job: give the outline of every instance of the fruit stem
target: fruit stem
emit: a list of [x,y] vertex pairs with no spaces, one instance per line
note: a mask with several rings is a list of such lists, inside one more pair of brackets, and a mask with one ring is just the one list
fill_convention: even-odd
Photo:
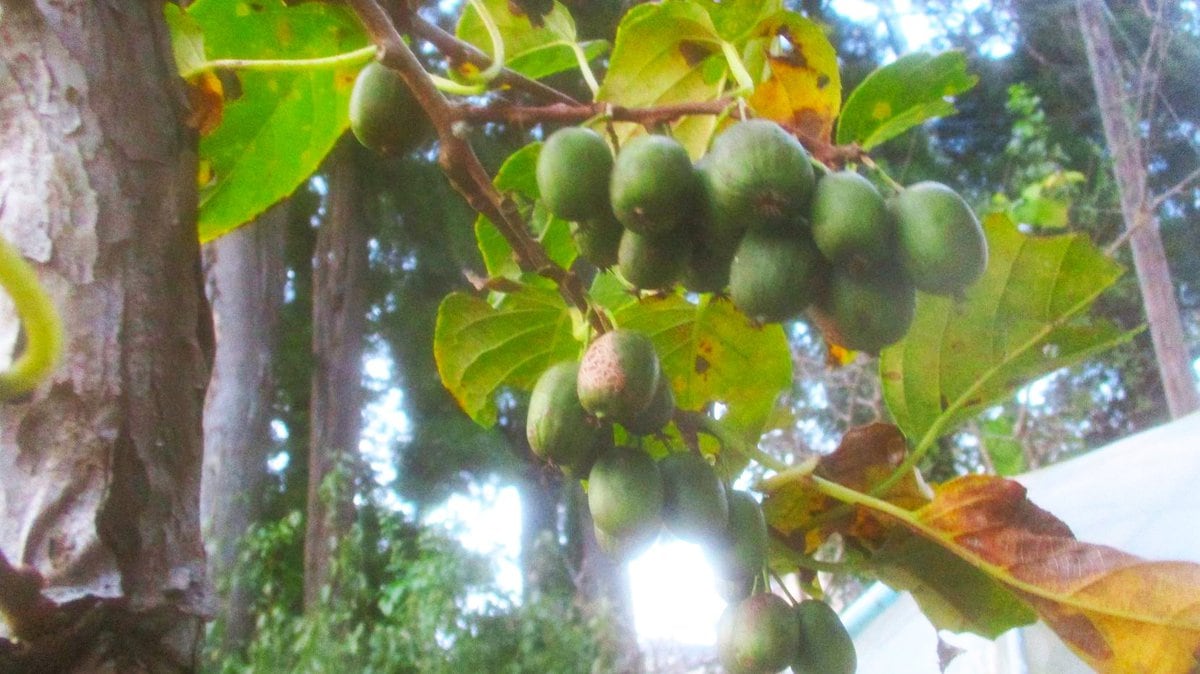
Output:
[[789,601],[793,606],[799,603],[787,587],[784,581],[776,571],[770,569],[770,574],[775,580],[777,584],[783,591]]
[[589,64],[586,54],[581,46],[576,42],[565,42],[572,50],[578,63],[582,75],[592,94],[594,100],[598,94],[600,86]]
[[736,49],[731,43],[724,41],[720,41],[720,46],[729,66],[730,71],[738,85],[735,95],[740,96],[750,93],[754,90],[754,81],[749,73]]
[[372,60],[379,51],[374,44],[351,51],[331,56],[302,59],[219,59],[202,62],[185,71],[180,70],[180,76],[187,78],[202,72],[221,69],[278,72],[331,68],[352,67]]
[[487,86],[483,82],[472,84],[466,84],[431,74],[429,76],[435,87],[440,91],[454,95],[465,96],[479,95],[487,91]]
[[478,74],[478,78],[485,83],[490,82],[498,76],[503,69],[506,56],[503,38],[488,8],[479,0],[469,0],[469,4],[479,16],[491,41],[492,51],[492,61],[485,69]]
[[904,186],[895,180],[867,154],[864,153],[858,158],[867,168],[879,175],[890,188],[897,193],[903,191]]
[[777,472],[782,473],[789,470],[790,466],[778,459],[749,444],[718,421],[707,416],[696,413],[698,430],[709,434],[717,439],[723,447],[732,449],[748,459],[752,459],[762,465]]
[[0,373],[0,401],[7,400],[30,391],[51,372],[60,359],[63,339],[61,322],[53,303],[40,284],[34,271],[17,251],[0,237],[0,284],[10,295],[25,332],[26,344],[23,352],[9,370]]

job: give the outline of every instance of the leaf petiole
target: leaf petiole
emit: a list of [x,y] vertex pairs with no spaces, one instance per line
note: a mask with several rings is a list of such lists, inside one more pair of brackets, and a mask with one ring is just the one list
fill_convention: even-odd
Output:
[[372,45],[347,52],[331,56],[303,59],[220,59],[205,61],[185,71],[179,72],[182,77],[187,78],[203,72],[222,69],[237,70],[249,70],[269,72],[303,71],[330,68],[352,67],[369,61],[376,57],[378,51],[376,46]]

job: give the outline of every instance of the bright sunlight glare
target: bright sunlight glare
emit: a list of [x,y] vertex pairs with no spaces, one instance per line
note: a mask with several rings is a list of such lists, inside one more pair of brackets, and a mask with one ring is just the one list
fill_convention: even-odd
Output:
[[700,546],[663,537],[649,550],[629,564],[635,624],[639,639],[643,641],[670,641],[694,645],[707,645],[716,643],[716,623],[726,604],[716,591],[716,579]]

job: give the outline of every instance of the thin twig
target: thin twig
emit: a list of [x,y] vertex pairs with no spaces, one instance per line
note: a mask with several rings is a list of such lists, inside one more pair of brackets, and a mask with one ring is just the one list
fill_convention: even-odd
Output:
[[542,106],[521,106],[499,101],[484,105],[459,105],[456,111],[461,120],[475,122],[502,122],[516,124],[529,124],[538,122],[577,123],[596,117],[609,117],[612,121],[633,122],[648,127],[672,121],[686,115],[715,115],[723,113],[735,103],[730,99],[719,99],[712,101],[669,105],[647,108],[628,108],[601,102],[568,104],[558,103]]
[[1150,211],[1157,211],[1162,205],[1166,201],[1185,189],[1192,183],[1200,179],[1200,167],[1197,167],[1188,175],[1171,187],[1153,198],[1150,204]]
[[500,194],[469,143],[461,135],[454,108],[436,88],[420,62],[396,29],[391,18],[375,0],[346,0],[366,29],[372,40],[381,49],[380,62],[400,75],[434,126],[440,145],[439,162],[449,181],[474,210],[489,218],[512,248],[515,260],[523,271],[539,274],[555,281],[564,299],[588,316],[594,330],[601,334],[608,328],[591,307],[580,279],[551,260],[543,249],[532,237],[514,202]]
[[[406,29],[414,36],[430,43],[448,58],[451,63],[470,63],[482,69],[487,69],[492,63],[492,59],[474,46],[460,40],[436,25],[413,13],[407,19]],[[577,100],[553,88],[506,68],[500,71],[495,80],[496,84],[522,91],[540,100],[571,105],[580,104]]]

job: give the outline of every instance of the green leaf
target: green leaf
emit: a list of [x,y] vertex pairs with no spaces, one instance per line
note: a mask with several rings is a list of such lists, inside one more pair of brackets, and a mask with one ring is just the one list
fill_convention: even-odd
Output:
[[966,58],[961,51],[947,51],[936,55],[921,53],[910,54],[872,72],[848,97],[836,130],[838,144],[858,143],[868,150],[932,118],[954,114],[956,110],[948,98],[967,91],[977,83],[978,77],[967,72]]
[[[570,223],[555,217],[542,206],[536,178],[536,165],[542,143],[532,143],[516,151],[503,164],[493,182],[499,191],[515,199],[534,236],[539,240],[552,260],[564,268],[569,268],[579,254],[570,231]],[[522,272],[513,257],[511,246],[491,221],[480,214],[475,221],[475,230],[478,246],[490,277],[519,278]]]
[[703,296],[694,303],[676,294],[662,297],[630,298],[614,311],[614,319],[619,327],[643,332],[653,341],[676,394],[676,404],[680,409],[701,411],[711,402],[722,402],[728,409],[722,421],[756,441],[778,395],[791,384],[792,361],[787,341],[781,325],[755,326],[727,300]]
[[753,34],[757,34],[760,24],[783,10],[782,0],[693,0],[707,11],[718,34],[725,40],[732,43],[740,44]]
[[1005,477],[1016,475],[1028,469],[1024,449],[1014,430],[1014,419],[1008,415],[1003,415],[993,419],[987,419],[980,424],[980,438],[983,448],[988,454],[997,474]]
[[164,18],[168,26],[171,38],[173,55],[178,72],[185,75],[194,71],[206,61],[203,30],[202,26],[192,17],[185,13],[178,5],[167,3],[163,5]]
[[[210,240],[245,223],[290,193],[313,173],[348,126],[348,103],[357,68],[327,68],[289,72],[237,71],[242,96],[226,103],[222,125],[200,141],[201,175],[212,176],[200,191],[199,231],[201,240]],[[254,3],[223,0],[201,0],[189,7],[188,14],[202,29],[208,59],[298,59],[331,56],[365,46],[368,42],[357,19],[346,8],[326,3],[306,3],[288,6],[280,0],[263,0]]]
[[1036,614],[1003,584],[936,543],[907,532],[895,531],[889,540],[872,558],[871,570],[884,582],[894,589],[910,592],[924,614],[936,628],[960,632],[969,631],[993,640],[1011,628],[1032,623],[1036,620]]
[[1010,394],[1030,380],[1131,338],[1135,332],[1123,332],[1110,322],[1084,316],[1097,297],[1123,273],[1120,266],[1104,255],[1082,234],[1036,237],[1023,235],[1005,215],[993,214],[983,223],[989,244],[989,263],[983,278],[966,292],[964,300],[920,294],[912,327],[904,340],[882,351],[880,368],[884,398],[898,426],[913,441],[944,430]]
[[[707,11],[691,0],[667,0],[661,3],[637,5],[627,13],[619,26],[608,70],[596,99],[628,107],[648,107],[677,103],[715,100],[721,96],[729,71],[721,49],[722,40]],[[688,116],[674,124],[673,133],[695,159],[702,155],[716,127],[716,115]],[[642,131],[637,124],[622,123],[614,125],[622,141]]]
[[508,295],[495,307],[480,298],[462,293],[452,293],[445,298],[439,307],[434,336],[434,355],[442,382],[470,417],[481,426],[488,427],[495,423],[497,416],[495,397],[502,387],[530,389],[544,370],[554,363],[579,358],[582,346],[573,335],[575,317],[554,290],[528,287]]
[[[482,0],[496,24],[504,45],[505,66],[530,78],[538,79],[579,67],[572,45],[578,41],[575,23],[569,12],[557,1],[553,10],[543,17],[543,25],[535,28],[526,16],[513,14],[509,9],[507,0]],[[473,6],[467,5],[462,12],[456,31],[457,37],[475,46],[488,55],[493,55],[493,46],[486,27]],[[607,51],[609,45],[603,41],[593,41],[580,44],[589,62]],[[462,68],[475,68],[468,64]],[[469,74],[460,70],[460,74]]]

